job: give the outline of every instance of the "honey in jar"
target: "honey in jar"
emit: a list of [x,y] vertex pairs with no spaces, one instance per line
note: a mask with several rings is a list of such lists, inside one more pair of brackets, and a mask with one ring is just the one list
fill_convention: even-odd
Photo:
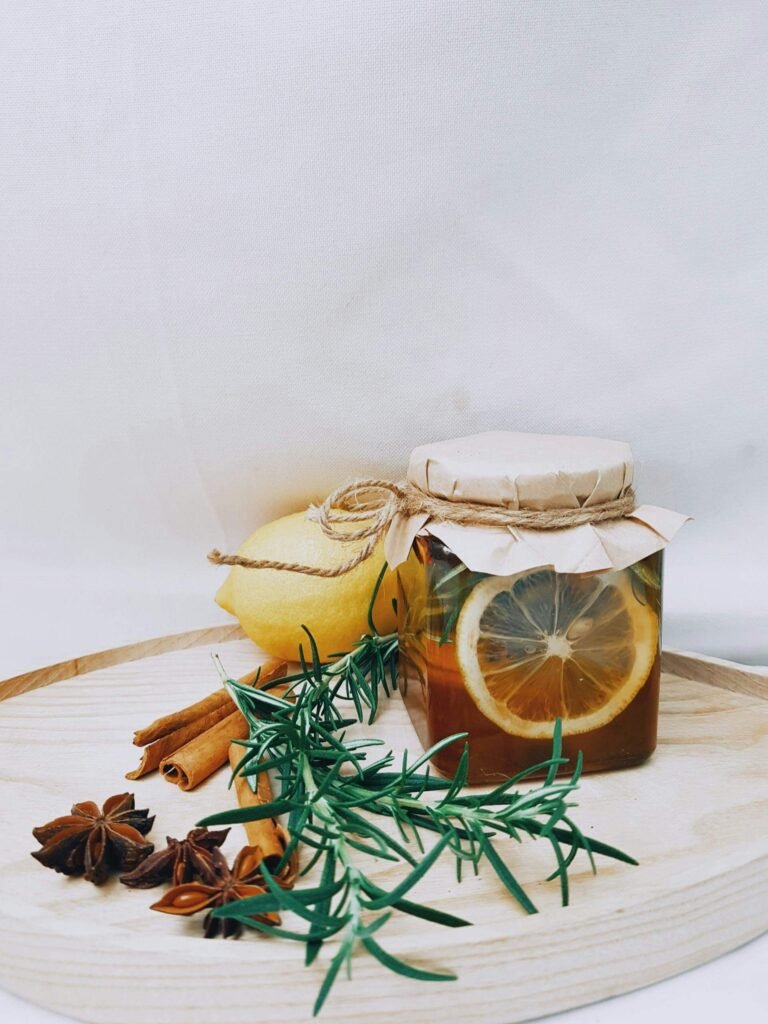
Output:
[[[574,758],[581,751],[586,772],[638,765],[652,754],[656,745],[660,672],[663,546],[686,519],[676,513],[626,500],[632,486],[632,457],[627,445],[602,439],[495,433],[424,446],[412,453],[408,482],[439,499],[435,515],[399,525],[389,550],[397,566],[401,690],[411,717],[425,748],[455,733],[465,733],[469,744],[469,782],[493,783],[548,759],[556,720],[561,721],[564,757]],[[440,517],[441,502],[458,503],[471,513],[472,506],[535,511],[574,509],[564,519],[576,525],[549,527],[552,517],[532,516],[536,525],[477,526]],[[433,760],[439,771],[452,775],[465,744],[463,739],[440,750]],[[624,514],[615,515],[615,503],[623,501]],[[598,510],[592,520],[577,510]],[[607,508],[613,518],[600,518]]]

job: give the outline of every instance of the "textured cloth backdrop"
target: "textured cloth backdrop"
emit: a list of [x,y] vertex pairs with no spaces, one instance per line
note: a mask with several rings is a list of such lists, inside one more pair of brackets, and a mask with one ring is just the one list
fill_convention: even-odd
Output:
[[3,2],[0,37],[2,421],[2,504],[4,660],[8,672],[91,647],[223,620],[210,599],[222,574],[204,561],[209,547],[231,548],[260,522],[303,505],[354,474],[400,476],[412,445],[485,428],[587,433],[630,441],[638,462],[639,498],[695,515],[668,553],[666,643],[768,662],[765,511],[768,495],[766,303],[768,11],[761,2],[349,2]]

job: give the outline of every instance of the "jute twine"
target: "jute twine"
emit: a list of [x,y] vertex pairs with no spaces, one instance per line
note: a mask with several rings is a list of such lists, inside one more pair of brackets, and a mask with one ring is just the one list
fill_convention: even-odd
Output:
[[[538,530],[553,530],[617,519],[630,515],[636,507],[634,492],[630,487],[620,498],[588,507],[536,510],[516,509],[465,502],[450,501],[428,495],[407,481],[396,483],[386,480],[366,479],[343,485],[328,496],[322,504],[308,508],[307,518],[318,523],[326,536],[339,542],[366,541],[354,556],[331,569],[269,559],[251,559],[238,555],[225,555],[214,548],[207,559],[214,564],[236,566],[251,569],[274,569],[327,578],[335,578],[350,572],[368,558],[397,515],[408,517],[425,513],[431,520],[469,526],[520,527]],[[339,524],[362,524],[356,529],[339,528]]]

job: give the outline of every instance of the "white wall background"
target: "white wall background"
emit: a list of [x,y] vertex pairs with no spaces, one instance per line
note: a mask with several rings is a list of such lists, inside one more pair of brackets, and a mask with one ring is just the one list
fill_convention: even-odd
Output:
[[316,498],[353,473],[399,474],[413,444],[490,427],[597,434],[629,440],[636,451],[641,498],[696,515],[668,555],[667,643],[768,663],[766,347],[768,8],[756,2],[568,0],[321,2],[1,1],[0,6],[0,288],[2,460],[3,666],[6,674],[83,650],[222,620],[211,599],[221,574],[204,561],[210,546],[235,546],[257,523]]

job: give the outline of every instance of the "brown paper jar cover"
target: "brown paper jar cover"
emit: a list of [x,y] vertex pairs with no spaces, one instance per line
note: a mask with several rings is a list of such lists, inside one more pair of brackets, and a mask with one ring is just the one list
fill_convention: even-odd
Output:
[[[621,497],[633,484],[634,469],[632,451],[626,443],[599,438],[495,431],[423,445],[412,451],[406,479],[429,495],[448,501],[460,501],[513,509],[542,509],[587,508]],[[550,566],[561,573],[579,573],[622,569],[665,547],[689,517],[651,504],[640,504],[629,517],[554,530],[537,530],[511,526],[503,527],[469,526],[433,521],[426,515],[396,515],[385,539],[385,552],[391,569],[404,562],[418,533],[435,536],[448,546],[470,570],[504,576],[541,566]]]

